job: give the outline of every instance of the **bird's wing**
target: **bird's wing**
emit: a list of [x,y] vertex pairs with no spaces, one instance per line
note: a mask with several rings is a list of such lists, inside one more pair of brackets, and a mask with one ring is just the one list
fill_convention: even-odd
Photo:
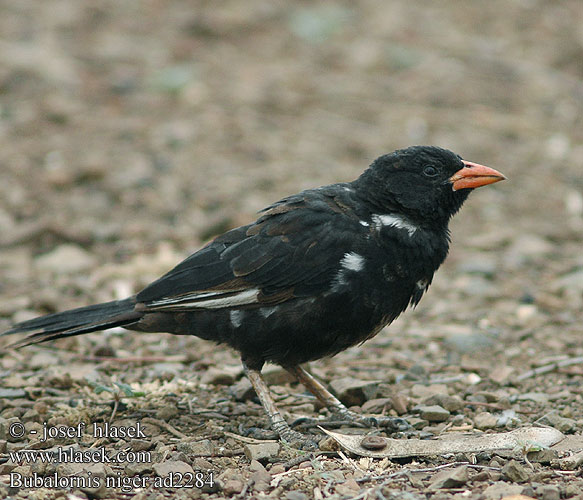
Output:
[[232,230],[219,237],[185,260],[164,276],[147,287],[137,295],[137,301],[148,310],[192,311],[198,309],[219,309],[233,307],[253,307],[276,304],[298,297],[308,297],[324,292],[334,280],[342,258],[354,246],[355,234],[364,229],[351,209],[345,196],[328,194],[315,189],[287,198],[267,208],[255,223]]

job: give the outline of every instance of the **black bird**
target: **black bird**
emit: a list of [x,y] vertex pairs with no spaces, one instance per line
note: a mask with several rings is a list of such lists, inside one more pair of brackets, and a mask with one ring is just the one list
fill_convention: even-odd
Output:
[[[356,417],[299,365],[306,362],[335,354],[374,336],[410,305],[416,305],[431,283],[434,274],[447,256],[449,244],[448,223],[474,188],[500,181],[506,178],[494,169],[466,161],[452,152],[438,147],[414,146],[381,156],[356,180],[308,190],[285,198],[265,208],[255,222],[229,231],[218,237],[133,297],[44,316],[17,324],[4,334],[29,333],[16,347],[122,326],[130,330],[190,335],[228,345],[240,352],[244,368],[268,415],[273,428],[283,440],[296,441],[303,436],[291,429],[277,410],[260,372],[265,362],[273,362],[289,370],[322,402],[343,418]],[[395,427],[395,420],[387,419],[384,424]]]

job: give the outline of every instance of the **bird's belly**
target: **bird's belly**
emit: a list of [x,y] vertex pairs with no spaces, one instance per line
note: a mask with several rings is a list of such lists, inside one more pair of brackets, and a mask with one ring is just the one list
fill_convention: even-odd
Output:
[[269,308],[263,308],[256,310],[240,310],[236,315],[229,344],[247,356],[260,356],[262,360],[284,365],[294,365],[336,354],[349,347],[362,342],[375,335],[393,318],[377,305],[365,304],[351,296],[333,298],[301,299]]
[[150,331],[163,331],[176,334],[191,335],[231,346],[242,354],[243,359],[254,359],[259,363],[265,361],[291,366],[332,355],[371,338],[396,317],[407,306],[408,300],[400,299],[395,302],[395,293],[388,290],[381,291],[375,287],[369,290],[353,290],[348,293],[325,294],[315,298],[300,298],[272,306],[253,308],[207,310],[179,313],[157,313],[148,315],[131,329]]

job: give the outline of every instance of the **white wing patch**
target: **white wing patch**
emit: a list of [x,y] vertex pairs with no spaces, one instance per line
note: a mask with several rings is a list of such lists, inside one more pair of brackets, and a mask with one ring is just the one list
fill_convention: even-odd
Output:
[[180,308],[203,309],[218,309],[244,305],[253,304],[258,302],[259,289],[256,288],[252,289],[246,289],[234,294],[227,291],[195,293],[185,295],[178,297],[173,297],[152,302],[147,304],[147,306],[158,309],[173,309]]
[[349,252],[344,255],[340,262],[341,267],[332,281],[332,292],[335,292],[339,291],[349,284],[347,273],[351,271],[354,272],[360,272],[364,268],[365,260],[362,256],[354,252]]
[[234,328],[237,328],[241,326],[244,314],[243,311],[237,310],[231,310],[230,313],[230,319],[232,324]]
[[413,236],[416,231],[417,231],[418,227],[413,224],[405,218],[401,216],[393,214],[385,214],[383,215],[373,215],[372,218],[376,228],[378,230],[385,226],[390,226],[402,229],[407,229],[409,236]]
[[347,270],[358,272],[362,270],[364,266],[364,258],[360,255],[354,252],[350,252],[345,254],[340,263],[343,268]]

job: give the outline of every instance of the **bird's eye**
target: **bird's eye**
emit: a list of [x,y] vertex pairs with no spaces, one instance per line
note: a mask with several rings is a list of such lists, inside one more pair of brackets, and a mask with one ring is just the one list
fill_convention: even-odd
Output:
[[429,177],[433,177],[437,175],[438,174],[438,170],[434,166],[428,165],[429,166],[425,166],[423,171],[424,175],[425,175]]

